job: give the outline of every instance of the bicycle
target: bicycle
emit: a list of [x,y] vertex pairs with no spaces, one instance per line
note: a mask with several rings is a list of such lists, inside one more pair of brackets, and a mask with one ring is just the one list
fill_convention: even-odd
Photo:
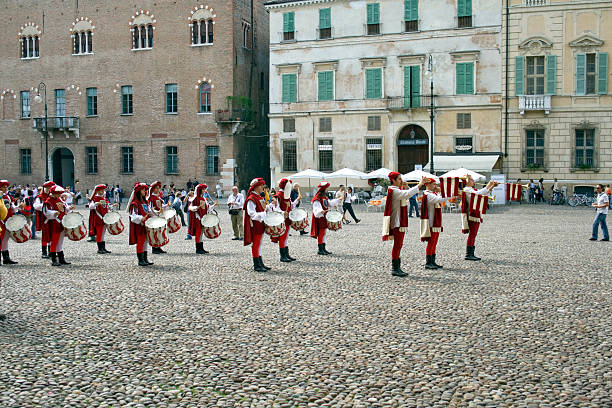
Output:
[[578,194],[574,193],[568,200],[568,203],[571,207],[575,207],[581,205],[588,206],[592,205],[594,201],[594,197],[586,195],[587,194]]
[[561,205],[565,203],[565,198],[562,192],[558,191],[554,191],[552,196],[549,201],[550,205]]

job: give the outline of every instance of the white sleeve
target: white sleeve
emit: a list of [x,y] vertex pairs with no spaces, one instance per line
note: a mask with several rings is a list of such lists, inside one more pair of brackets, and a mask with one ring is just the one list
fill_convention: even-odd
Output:
[[34,201],[33,205],[34,209],[38,211],[42,211],[43,207],[43,203],[37,197]]
[[453,197],[441,197],[441,195],[433,194],[429,194],[427,195],[428,203],[438,204],[449,200]]
[[244,205],[244,198],[242,194],[240,193],[239,192],[236,202],[236,204],[243,208]]
[[344,198],[339,198],[337,199],[333,199],[329,201],[329,206],[332,207],[336,207],[342,205],[343,199]]
[[313,213],[315,217],[315,218],[319,218],[323,217],[323,209],[321,203],[318,201],[314,201],[313,204]]
[[144,217],[138,214],[136,211],[132,211],[132,212],[130,215],[130,221],[135,224],[141,224]]
[[405,190],[395,189],[393,194],[399,194],[399,198],[402,199],[408,199],[413,196],[417,194],[419,191],[419,186],[417,185]]
[[50,210],[46,207],[44,207],[43,210],[43,215],[49,220],[56,219],[56,216],[58,212],[57,210]]
[[263,221],[265,217],[266,213],[267,212],[257,212],[256,209],[255,203],[251,202],[250,200],[247,204],[247,212],[250,218],[254,221],[264,222]]
[[98,203],[97,203],[93,201],[91,201],[88,206],[88,207],[90,210],[94,210],[96,207]]
[[480,189],[475,192],[477,194],[483,195],[487,195],[492,191],[485,187],[481,189]]

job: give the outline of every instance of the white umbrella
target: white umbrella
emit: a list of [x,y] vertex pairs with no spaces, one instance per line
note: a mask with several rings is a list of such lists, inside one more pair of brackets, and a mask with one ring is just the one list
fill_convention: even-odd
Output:
[[457,168],[459,169],[452,170],[446,173],[439,177],[463,177],[467,174],[468,174],[476,181],[487,178],[483,175],[479,173],[463,168]]
[[344,168],[339,170],[338,170],[328,175],[326,175],[326,179],[343,178],[345,178],[345,184],[348,184],[348,178],[361,179],[365,176],[365,173],[355,170],[348,168]]
[[423,177],[431,178],[436,180],[439,178],[438,177],[430,173],[420,170],[414,170],[406,174],[402,175],[402,180],[405,181],[418,181],[420,182]]
[[293,180],[296,179],[308,179],[309,181],[309,192],[311,189],[311,179],[321,180],[326,178],[327,174],[316,170],[310,169],[306,169],[306,170],[299,172],[289,176],[289,179]]
[[390,170],[386,168],[381,168],[379,169],[366,174],[362,177],[365,179],[376,179],[387,178],[389,174],[392,170]]

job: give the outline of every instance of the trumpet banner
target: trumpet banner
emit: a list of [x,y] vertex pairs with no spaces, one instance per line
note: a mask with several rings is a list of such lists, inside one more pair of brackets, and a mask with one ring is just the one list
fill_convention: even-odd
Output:
[[460,177],[439,177],[440,182],[441,196],[444,198],[458,196],[460,187]]
[[510,183],[506,183],[506,201],[515,201],[519,202],[521,201],[522,193],[522,185],[520,184]]

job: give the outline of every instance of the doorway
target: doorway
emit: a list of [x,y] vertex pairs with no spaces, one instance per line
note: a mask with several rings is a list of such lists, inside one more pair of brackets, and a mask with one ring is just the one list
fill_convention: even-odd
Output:
[[418,164],[424,166],[428,163],[429,157],[428,151],[429,149],[429,138],[427,132],[421,127],[417,125],[407,125],[400,132],[397,140],[398,154],[398,171],[403,174],[407,173],[414,170],[414,166]]
[[51,168],[52,172],[51,176],[51,180],[57,184],[64,187],[70,187],[74,189],[74,157],[71,151],[66,148],[57,148],[51,156]]

